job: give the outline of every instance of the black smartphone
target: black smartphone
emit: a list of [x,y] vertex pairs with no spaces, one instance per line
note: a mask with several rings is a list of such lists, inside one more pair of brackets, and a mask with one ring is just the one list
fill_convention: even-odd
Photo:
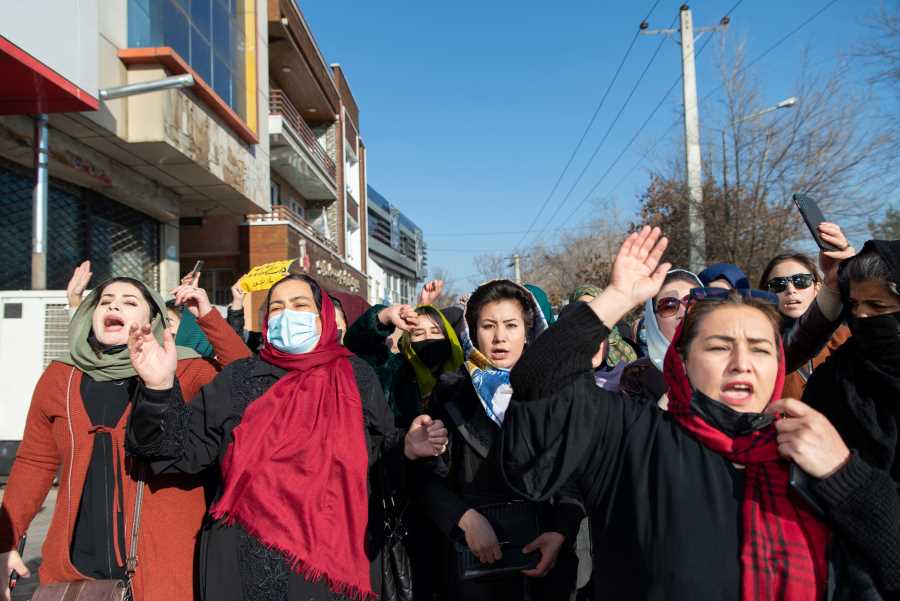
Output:
[[192,270],[189,274],[192,277],[197,273],[202,271],[204,265],[204,261],[202,260],[198,260],[195,264]]
[[817,227],[826,220],[817,203],[806,194],[793,194],[793,199],[810,232],[814,238],[819,248],[826,251],[835,251],[840,249],[824,241],[821,237]]
[[[14,569],[10,574],[8,586],[11,592],[16,586],[19,575]],[[23,535],[17,547],[17,551],[20,557],[22,557],[24,553],[25,546],[27,538],[27,534]]]

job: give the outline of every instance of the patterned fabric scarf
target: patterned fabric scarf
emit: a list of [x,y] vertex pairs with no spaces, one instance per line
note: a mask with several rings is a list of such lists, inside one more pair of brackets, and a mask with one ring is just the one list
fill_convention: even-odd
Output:
[[472,349],[465,365],[477,395],[486,413],[497,425],[502,427],[502,423],[512,395],[512,388],[510,384],[510,370],[496,367],[491,360],[476,349]]
[[[694,391],[687,377],[683,361],[676,348],[683,331],[680,325],[665,358],[664,373],[669,389],[668,411],[687,432],[705,446],[733,463],[745,466],[745,483],[742,510],[742,546],[740,552],[742,571],[742,601],[821,601],[825,596],[828,573],[826,550],[830,535],[830,529],[808,510],[803,502],[789,495],[789,464],[778,455],[776,431],[773,424],[736,437],[729,436],[702,418],[692,405]],[[784,381],[784,352],[780,348],[780,359],[773,399],[780,399]]]
[[[225,490],[210,512],[212,516],[229,524],[236,522],[265,545],[280,552],[303,577],[313,582],[325,577],[332,592],[358,600],[375,598],[370,579],[370,564],[364,548],[368,518],[368,454],[362,416],[362,402],[349,358],[352,354],[338,342],[334,308],[327,294],[322,294],[320,341],[311,352],[293,355],[276,349],[265,338],[260,359],[289,371],[248,407],[221,464]],[[265,321],[261,331],[268,332]]]

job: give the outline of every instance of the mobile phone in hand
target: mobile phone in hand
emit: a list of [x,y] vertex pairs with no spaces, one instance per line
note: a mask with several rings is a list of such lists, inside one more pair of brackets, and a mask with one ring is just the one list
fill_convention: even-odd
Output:
[[204,261],[201,259],[196,262],[193,268],[189,274],[192,278],[198,273],[203,271]]
[[813,199],[804,194],[793,194],[792,198],[819,248],[824,251],[836,251],[840,249],[824,241],[819,233],[818,226],[826,220],[819,207]]
[[[11,592],[16,586],[19,575],[14,569],[10,574],[8,587]],[[25,546],[27,538],[27,534],[23,535],[17,547],[17,551],[20,557],[22,557],[24,553]]]

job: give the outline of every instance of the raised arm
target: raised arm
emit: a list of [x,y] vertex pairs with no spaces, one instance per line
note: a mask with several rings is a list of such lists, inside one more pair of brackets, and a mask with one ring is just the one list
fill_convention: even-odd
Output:
[[177,354],[171,334],[166,330],[162,346],[151,333],[148,325],[141,328],[134,327],[130,333],[129,341],[132,363],[143,383],[137,389],[126,432],[126,450],[131,454],[148,459],[154,472],[199,473],[216,461],[223,447],[234,405],[231,398],[233,373],[231,366],[222,371],[193,398],[190,403],[186,403],[180,386],[175,377]]
[[667,242],[658,229],[645,228],[628,236],[614,262],[611,285],[589,304],[581,304],[530,344],[512,372],[513,397],[505,417],[502,432],[502,463],[508,484],[523,496],[536,500],[546,500],[574,480],[579,480],[588,505],[595,505],[608,481],[625,432],[638,414],[647,409],[641,404],[623,403],[621,398],[597,387],[592,374],[591,359],[612,325],[630,310],[658,292],[669,266],[660,261]]
[[838,269],[841,262],[855,255],[855,249],[851,246],[838,225],[830,223],[821,223],[818,228],[822,239],[838,249],[834,251],[820,251],[818,260],[820,268],[824,275],[824,282],[815,300],[786,336],[784,342],[787,373],[793,372],[819,353],[840,325],[843,307],[838,284]]

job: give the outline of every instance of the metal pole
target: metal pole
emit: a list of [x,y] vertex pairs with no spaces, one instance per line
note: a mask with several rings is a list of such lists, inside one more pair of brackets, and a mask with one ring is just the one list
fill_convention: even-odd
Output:
[[705,228],[703,218],[702,167],[701,160],[699,123],[694,54],[694,35],[691,12],[687,5],[683,5],[680,10],[683,81],[683,93],[685,140],[685,157],[688,194],[689,258],[690,269],[696,273],[705,267]]
[[155,92],[170,89],[174,89],[195,86],[195,80],[191,74],[183,74],[185,75],[171,76],[158,80],[135,83],[103,89],[99,90],[99,95],[100,99],[106,101],[130,96],[139,94]]
[[514,269],[515,281],[518,285],[522,283],[521,277],[520,260],[520,255],[517,254],[513,255]]
[[40,114],[35,116],[34,131],[34,149],[35,183],[33,194],[33,215],[31,287],[34,290],[47,290],[47,248],[48,198],[48,154],[49,150],[48,135],[48,114]]

